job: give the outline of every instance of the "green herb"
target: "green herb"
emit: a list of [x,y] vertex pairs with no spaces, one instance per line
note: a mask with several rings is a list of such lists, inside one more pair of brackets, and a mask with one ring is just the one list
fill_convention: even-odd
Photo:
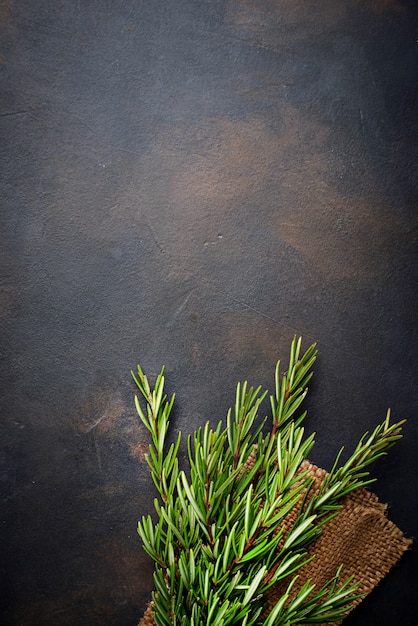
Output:
[[[317,494],[311,490],[313,479],[300,467],[313,448],[315,435],[305,436],[303,424],[307,412],[298,412],[306,394],[317,352],[314,344],[301,354],[301,338],[292,341],[287,372],[281,375],[279,360],[275,374],[275,394],[270,396],[271,428],[264,433],[267,419],[259,420],[259,408],[267,393],[244,384],[237,384],[235,406],[228,413],[225,425],[220,421],[214,431],[208,422],[187,439],[189,466],[187,472],[179,467],[178,455],[181,441],[181,432],[171,445],[166,445],[174,394],[169,400],[164,392],[164,367],[152,388],[140,367],[132,374],[146,407],[135,397],[138,415],[152,436],[147,460],[159,497],[155,499],[156,521],[150,516],[144,517],[137,525],[144,549],[155,562],[154,620],[157,626],[272,626],[334,622],[345,617],[356,597],[357,584],[350,578],[344,580],[342,566],[320,590],[309,579],[295,592],[298,570],[314,557],[307,557],[307,548],[321,533],[321,528],[340,510],[342,498],[353,490],[373,482],[366,467],[386,453],[401,435],[402,422],[390,424],[390,415],[370,434],[365,434],[348,460],[340,466],[341,450]],[[285,581],[286,591],[274,606],[268,606],[265,592],[279,581]],[[296,520],[290,528],[284,523],[290,512],[297,510]]]

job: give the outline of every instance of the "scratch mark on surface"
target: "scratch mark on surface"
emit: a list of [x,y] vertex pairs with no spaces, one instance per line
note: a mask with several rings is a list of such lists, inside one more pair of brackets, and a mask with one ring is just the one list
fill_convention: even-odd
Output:
[[[141,156],[140,152],[119,146],[111,142],[102,140],[96,137],[98,143],[106,147],[117,151],[129,154],[140,157]],[[94,136],[97,132],[81,117],[72,111],[67,109],[68,114],[84,128],[88,129]]]
[[365,138],[364,130],[363,117],[363,113],[361,109],[362,108],[358,108],[359,112],[360,125],[361,135],[364,143],[364,136]]
[[8,112],[2,113],[1,112],[0,117],[12,116],[16,115],[20,115],[28,113],[39,110],[40,109],[34,108],[31,108],[22,110]]
[[[196,279],[201,283],[204,283],[215,292],[226,297],[232,301],[235,302],[259,315],[279,325],[283,325],[295,331],[293,332],[298,332],[297,330],[287,324],[282,322],[243,301],[229,293],[225,291],[218,288],[214,283],[210,281],[206,278],[201,277],[194,273],[186,270],[183,270],[185,274],[189,275]],[[191,291],[188,296],[190,298]],[[184,307],[185,302],[183,302]]]
[[192,289],[186,296],[179,306],[176,309],[173,317],[176,318],[177,318],[180,313],[182,312],[193,293],[194,291],[194,289]]
[[79,603],[74,603],[69,605],[62,608],[52,610],[45,613],[46,616],[59,614],[66,613],[70,611],[75,608],[83,606],[83,602],[77,602]]
[[87,433],[90,432],[98,426],[103,419],[107,416],[107,412],[106,412],[100,416],[98,420],[89,427],[86,431]]
[[134,155],[135,156],[141,156],[141,153],[136,151],[132,150],[107,142],[99,140],[100,141],[98,142],[107,147],[109,147],[118,151]]
[[[213,287],[214,290],[223,295],[227,297],[234,302],[261,316],[277,324],[282,324],[280,321],[269,315],[250,305],[226,292],[220,290],[215,287]],[[286,326],[289,327],[288,323]]]

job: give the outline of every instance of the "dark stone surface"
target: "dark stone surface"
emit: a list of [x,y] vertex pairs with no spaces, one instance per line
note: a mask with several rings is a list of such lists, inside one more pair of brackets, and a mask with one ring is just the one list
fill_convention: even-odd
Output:
[[[3,0],[0,4],[1,156],[1,200],[2,204],[0,317],[3,343],[1,366],[2,588],[1,624],[13,625],[135,625],[152,588],[152,570],[136,535],[136,519],[152,509],[153,491],[143,457],[146,437],[135,415],[129,370],[139,362],[152,377],[165,363],[169,390],[179,393],[174,426],[188,432],[208,418],[223,418],[239,378],[271,387],[276,359],[285,356],[294,333],[319,343],[320,355],[309,401],[309,429],[319,432],[314,461],[327,468],[342,443],[353,446],[362,433],[382,420],[389,405],[397,418],[408,418],[404,439],[375,470],[377,495],[390,504],[390,517],[410,536],[417,535],[416,469],[417,424],[415,195],[417,14],[413,3],[400,0],[265,0],[166,1],[146,0]],[[347,622],[347,626],[417,624],[416,553],[414,548]]]

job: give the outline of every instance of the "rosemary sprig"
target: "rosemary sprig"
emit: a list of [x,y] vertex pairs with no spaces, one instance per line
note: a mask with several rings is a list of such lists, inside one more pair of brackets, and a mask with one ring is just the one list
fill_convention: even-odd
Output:
[[[208,422],[187,439],[189,470],[179,468],[178,455],[181,442],[181,432],[170,446],[166,445],[174,394],[169,400],[164,392],[164,367],[152,388],[140,367],[132,374],[146,407],[135,397],[137,413],[151,435],[147,460],[159,497],[155,499],[156,521],[145,515],[137,525],[145,550],[155,562],[154,618],[157,626],[269,626],[334,622],[346,615],[356,597],[356,585],[351,579],[343,580],[341,567],[320,590],[307,580],[297,592],[294,587],[300,568],[308,563],[307,548],[320,534],[322,526],[340,510],[342,498],[353,490],[371,483],[367,466],[385,454],[401,435],[402,422],[390,425],[390,415],[370,434],[365,434],[348,460],[340,466],[341,449],[331,470],[324,480],[318,493],[311,494],[312,479],[301,470],[301,465],[311,452],[315,439],[314,433],[306,438],[302,424],[307,412],[298,412],[306,394],[317,352],[315,343],[302,354],[300,337],[291,343],[288,371],[281,375],[279,360],[275,373],[275,392],[270,398],[272,424],[270,432],[264,434],[266,419],[259,419],[260,406],[267,392],[249,387],[246,382],[237,386],[234,408],[228,412],[225,426],[220,421],[214,431]],[[287,581],[287,590],[274,607],[267,607],[266,591],[279,581]],[[288,515],[297,511],[296,520],[289,528]]]

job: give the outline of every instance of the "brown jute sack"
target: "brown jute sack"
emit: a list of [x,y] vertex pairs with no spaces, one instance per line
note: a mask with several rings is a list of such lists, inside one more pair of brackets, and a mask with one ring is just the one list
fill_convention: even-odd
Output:
[[[382,504],[374,494],[364,489],[358,489],[347,496],[342,503],[342,508],[336,517],[323,527],[322,535],[308,547],[308,556],[315,555],[315,559],[298,571],[299,588],[309,579],[320,588],[328,580],[334,576],[339,566],[344,565],[342,579],[352,576],[359,582],[358,592],[367,595],[389,571],[411,544],[411,540],[405,538],[403,534],[386,516],[386,505]],[[315,480],[312,490],[318,490],[326,474],[325,471],[306,461],[301,465],[301,471],[307,470]],[[269,603],[272,607],[283,594],[289,581],[274,585],[267,593]],[[138,626],[155,626],[151,603]],[[291,512],[285,521],[285,528],[289,530],[296,519],[296,509],[293,516]],[[360,603],[361,598],[354,603]],[[295,584],[294,591],[298,589]]]

